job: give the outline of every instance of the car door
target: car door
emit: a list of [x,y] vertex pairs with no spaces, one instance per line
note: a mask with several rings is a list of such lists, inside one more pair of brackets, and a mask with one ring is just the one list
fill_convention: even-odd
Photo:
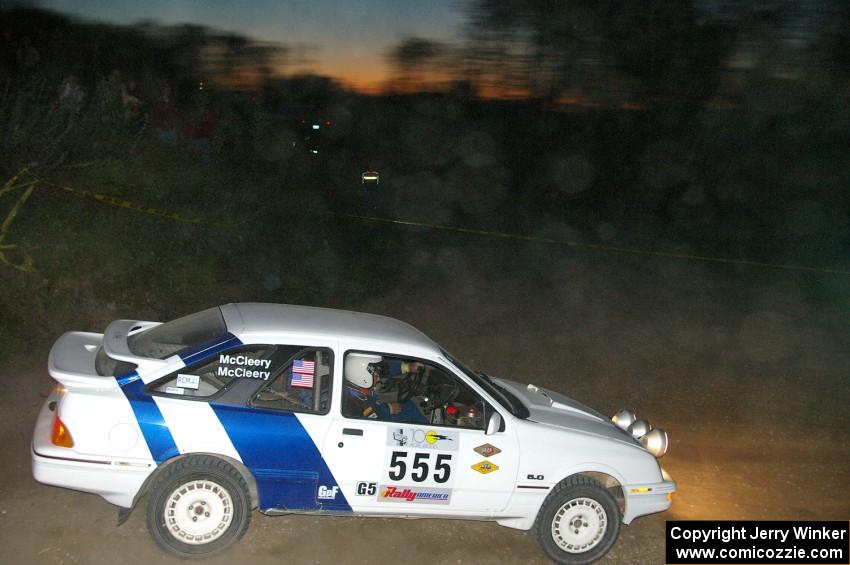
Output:
[[433,497],[443,505],[448,514],[471,515],[491,515],[505,507],[514,489],[518,460],[514,436],[507,430],[488,435],[483,430],[434,426],[408,425],[388,425],[385,456],[377,500],[382,503],[391,501],[409,504],[421,500],[424,504]]
[[[517,440],[509,427],[492,435],[484,433],[485,420],[493,410],[491,403],[487,402],[455,373],[439,362],[423,359],[404,358],[366,352],[365,355],[423,365],[430,381],[420,387],[416,405],[426,407],[427,417],[423,420],[402,417],[403,409],[396,416],[377,410],[368,417],[345,408],[346,388],[348,365],[344,363],[339,406],[335,406],[324,449],[326,461],[331,468],[341,470],[337,474],[343,492],[355,512],[373,513],[487,516],[505,508],[515,485],[518,460]],[[450,391],[440,399],[441,386]],[[346,357],[365,353],[348,351]],[[455,392],[454,386],[463,387],[462,393]]]

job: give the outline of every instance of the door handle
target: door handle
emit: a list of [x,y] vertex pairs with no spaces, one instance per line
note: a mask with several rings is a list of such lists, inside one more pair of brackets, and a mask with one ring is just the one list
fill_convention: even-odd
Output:
[[343,432],[342,430],[343,435],[363,436],[363,430],[361,429],[349,428],[343,428]]

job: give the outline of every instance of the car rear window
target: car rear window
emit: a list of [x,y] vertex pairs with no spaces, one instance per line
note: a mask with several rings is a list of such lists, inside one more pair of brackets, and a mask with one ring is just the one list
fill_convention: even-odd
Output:
[[195,347],[224,335],[228,331],[219,307],[214,307],[151,328],[134,335],[130,335],[127,340],[129,348],[134,355],[162,359],[172,356],[187,348]]
[[[184,368],[169,376],[154,382],[149,388],[151,392],[188,397],[211,397],[237,380],[267,380],[272,372],[277,370],[280,361],[276,346],[268,345],[243,347],[222,353],[193,366]],[[282,355],[286,359],[290,353],[283,350]]]

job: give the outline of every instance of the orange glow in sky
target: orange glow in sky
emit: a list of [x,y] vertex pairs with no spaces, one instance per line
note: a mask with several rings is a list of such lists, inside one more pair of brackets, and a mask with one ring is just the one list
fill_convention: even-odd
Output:
[[208,27],[213,30],[233,32],[258,41],[277,43],[289,49],[292,55],[281,75],[308,74],[326,75],[360,91],[374,91],[387,82],[391,74],[391,68],[386,58],[388,52],[407,37],[423,37],[440,41],[453,40],[459,32],[463,17],[461,5],[455,0],[361,0],[350,2],[335,0],[252,0],[248,2],[234,2],[230,0],[147,0],[143,2],[132,0],[39,0],[40,7],[93,20],[122,25],[130,25],[140,21],[151,21],[166,25],[190,24]]

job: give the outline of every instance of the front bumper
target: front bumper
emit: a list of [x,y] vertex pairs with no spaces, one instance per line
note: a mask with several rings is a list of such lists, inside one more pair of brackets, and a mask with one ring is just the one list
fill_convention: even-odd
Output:
[[664,480],[657,483],[628,485],[623,487],[625,499],[625,511],[623,517],[623,523],[628,524],[638,517],[667,510],[672,506],[672,495],[676,490],[676,483],[664,473]]

